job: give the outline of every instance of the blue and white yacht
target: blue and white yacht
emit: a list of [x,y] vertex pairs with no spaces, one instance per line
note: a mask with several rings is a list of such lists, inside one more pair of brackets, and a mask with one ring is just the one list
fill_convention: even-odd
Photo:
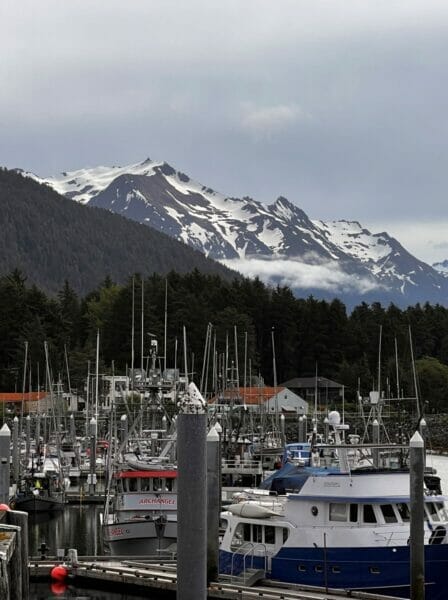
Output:
[[[220,573],[237,575],[252,567],[265,570],[265,577],[285,582],[336,589],[362,590],[398,597],[409,597],[410,565],[410,470],[398,468],[393,470],[365,468],[353,469],[344,457],[344,451],[341,447],[338,451],[340,464],[339,471],[327,469],[312,469],[298,480],[294,491],[278,496],[266,491],[242,497],[220,515],[225,529],[220,549]],[[425,520],[424,527],[426,600],[440,600],[446,598],[446,574],[448,570],[448,512],[443,495],[425,490]]]

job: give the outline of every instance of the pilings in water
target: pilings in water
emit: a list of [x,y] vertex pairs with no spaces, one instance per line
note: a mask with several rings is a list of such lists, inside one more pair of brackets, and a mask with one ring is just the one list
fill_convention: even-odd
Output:
[[28,600],[29,596],[28,547],[28,514],[20,511],[0,511],[0,598],[3,600]]
[[410,570],[411,592],[411,600],[425,600],[425,569],[424,546],[424,466],[425,462],[424,451],[424,442],[422,437],[417,430],[410,441],[410,510],[411,514],[410,525]]
[[207,436],[207,583],[218,580],[219,566],[219,525],[220,511],[221,479],[220,468],[221,464],[220,449],[220,440],[219,435],[215,427],[212,427]]
[[13,482],[17,483],[19,479],[20,475],[20,471],[19,442],[19,420],[16,415],[13,420],[12,445],[13,458],[12,462],[13,470]]
[[206,600],[207,594],[207,489],[206,485],[207,471],[206,451],[207,417],[202,404],[193,398],[194,392],[190,392],[192,385],[200,396],[195,384],[190,384],[189,390],[177,419],[178,494],[177,583],[177,600]]
[[9,500],[10,472],[10,462],[11,452],[10,448],[11,434],[9,427],[5,423],[0,430],[0,503],[8,504]]

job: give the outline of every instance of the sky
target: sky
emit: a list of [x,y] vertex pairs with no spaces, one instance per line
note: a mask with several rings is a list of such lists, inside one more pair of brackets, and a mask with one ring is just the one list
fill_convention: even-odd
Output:
[[448,155],[448,2],[444,0],[234,0],[70,0],[0,0],[0,165],[27,169],[44,176],[94,165],[124,165],[148,158],[165,161],[204,184],[232,197],[247,195],[269,204],[282,194],[302,208],[311,218],[356,220],[373,232],[388,231],[416,256],[430,263],[448,258],[448,213],[446,195]]

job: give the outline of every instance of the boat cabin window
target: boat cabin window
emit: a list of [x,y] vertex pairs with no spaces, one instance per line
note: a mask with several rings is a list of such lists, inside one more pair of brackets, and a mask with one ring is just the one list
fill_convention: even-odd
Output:
[[154,478],[153,481],[153,490],[156,491],[162,491],[162,479],[160,478]]
[[387,504],[382,504],[384,505],[379,505],[381,506],[381,510],[385,523],[396,523],[398,520],[396,515],[394,509],[393,505]]
[[150,479],[148,478],[142,478],[140,481],[140,489],[142,492],[146,492],[150,491]]
[[138,479],[136,478],[130,478],[128,479],[129,491],[134,492],[136,492],[138,489]]
[[253,526],[252,524],[252,537],[253,541],[258,543],[262,543],[263,539],[262,538],[262,534],[263,526],[254,524]]
[[350,522],[354,523],[357,522],[358,522],[358,505],[356,504],[350,504],[350,516],[349,514]]
[[429,502],[425,503],[425,507],[428,517],[434,522],[446,522],[448,519],[448,515],[443,502]]
[[347,522],[347,504],[343,503],[329,503],[329,517],[330,521]]
[[435,505],[439,513],[440,518],[442,522],[448,521],[448,513],[446,509],[445,504],[442,502],[436,502]]
[[279,535],[282,536],[283,543],[286,542],[289,535],[289,530],[286,528],[277,528],[273,526],[244,523],[239,523],[235,529],[230,548],[234,551],[249,541],[254,544],[261,543],[275,545],[276,541],[276,528],[279,532]]
[[172,491],[173,489],[173,485],[174,479],[170,478],[167,478],[165,481],[165,490],[168,491]]
[[397,504],[397,509],[400,516],[403,522],[409,522],[410,520],[410,512],[409,505],[404,503],[401,503]]
[[265,530],[264,543],[269,544],[275,544],[275,527],[271,526],[265,526]]
[[377,523],[377,520],[375,515],[374,508],[371,504],[366,504],[364,505],[363,506],[363,522],[366,523]]

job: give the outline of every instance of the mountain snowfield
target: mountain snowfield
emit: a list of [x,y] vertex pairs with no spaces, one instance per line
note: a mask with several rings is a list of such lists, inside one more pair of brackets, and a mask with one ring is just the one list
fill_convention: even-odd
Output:
[[123,167],[100,167],[81,169],[45,179],[30,173],[24,174],[50,186],[60,194],[86,205],[104,208],[145,224],[176,238],[248,276],[258,276],[266,282],[289,285],[299,294],[329,298],[337,296],[350,304],[361,300],[389,302],[405,305],[424,301],[445,303],[448,298],[448,277],[413,256],[385,232],[373,234],[358,223],[341,220],[328,222],[312,220],[295,204],[280,196],[272,205],[265,205],[249,197],[231,198],[197,182],[167,164],[146,159],[142,162]]

